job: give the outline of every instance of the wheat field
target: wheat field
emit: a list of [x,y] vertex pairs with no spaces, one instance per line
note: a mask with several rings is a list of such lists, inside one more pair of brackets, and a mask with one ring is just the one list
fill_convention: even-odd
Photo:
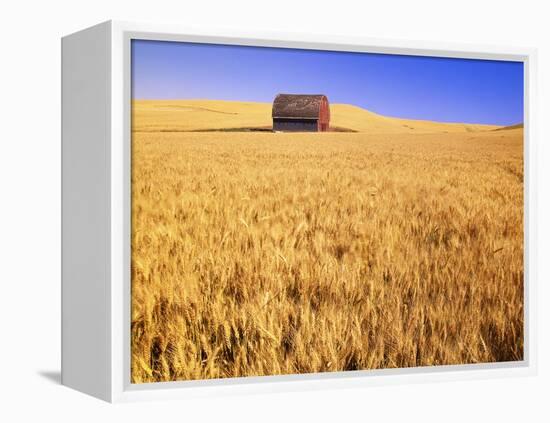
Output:
[[[508,361],[523,359],[523,135],[522,128],[498,130],[489,127],[441,126],[382,118],[374,123],[379,132],[368,133],[361,118],[341,125],[364,131],[355,133],[190,132],[169,126],[190,111],[185,104],[168,111],[149,110],[135,106],[132,146],[132,272],[131,375],[133,383]],[[267,125],[240,111],[222,119],[239,119],[226,127]],[[164,127],[153,127],[164,112]],[[193,108],[200,115],[220,112]]]

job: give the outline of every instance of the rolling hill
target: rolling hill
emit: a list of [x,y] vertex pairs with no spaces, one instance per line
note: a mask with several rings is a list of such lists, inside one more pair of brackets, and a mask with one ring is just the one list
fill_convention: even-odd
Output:
[[[247,102],[212,100],[134,100],[132,114],[133,132],[176,132],[199,131],[239,131],[270,130],[272,125],[271,114],[272,103]],[[356,106],[345,104],[331,104],[331,127],[335,130],[354,132],[363,132],[387,134],[408,133],[457,133],[485,131],[499,129],[499,126],[489,125],[454,123],[445,123],[421,120],[403,119],[383,116]]]

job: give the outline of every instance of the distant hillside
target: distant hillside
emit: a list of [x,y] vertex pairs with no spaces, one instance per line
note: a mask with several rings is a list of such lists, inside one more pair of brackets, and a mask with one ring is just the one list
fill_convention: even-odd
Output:
[[522,129],[524,128],[524,124],[522,123],[514,125],[513,125],[496,128],[495,130],[501,131],[502,130]]
[[[272,124],[271,113],[271,103],[244,102],[213,100],[134,100],[133,105],[132,123],[134,131],[150,132],[207,131],[215,130],[226,131],[269,130]],[[355,106],[346,104],[332,104],[330,108],[331,112],[331,125],[335,130],[344,131],[379,133],[433,133],[450,132],[454,133],[483,131],[499,129],[505,129],[497,126],[455,123],[446,123],[418,120],[401,119],[383,116]]]
[[446,132],[470,132],[497,129],[497,126],[473,124],[453,123],[444,123],[431,121],[403,119],[385,116],[377,114],[356,106],[344,104],[335,104],[331,106],[331,125],[351,128],[360,132],[385,133],[423,133]]

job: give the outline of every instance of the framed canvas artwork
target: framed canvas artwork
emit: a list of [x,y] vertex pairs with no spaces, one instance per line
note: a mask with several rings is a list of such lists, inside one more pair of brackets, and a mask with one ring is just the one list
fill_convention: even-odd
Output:
[[532,50],[280,34],[245,34],[109,21],[63,38],[62,183],[63,240],[62,383],[110,402],[230,393],[360,386],[376,384],[532,374],[535,370],[534,304],[535,264],[532,251],[535,221],[533,84],[535,54]]

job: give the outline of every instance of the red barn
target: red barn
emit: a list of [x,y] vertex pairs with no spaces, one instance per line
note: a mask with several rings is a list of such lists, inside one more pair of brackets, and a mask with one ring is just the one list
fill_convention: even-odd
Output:
[[282,94],[278,94],[273,103],[272,114],[274,131],[287,131],[310,132],[329,131],[330,111],[328,99],[325,95]]

